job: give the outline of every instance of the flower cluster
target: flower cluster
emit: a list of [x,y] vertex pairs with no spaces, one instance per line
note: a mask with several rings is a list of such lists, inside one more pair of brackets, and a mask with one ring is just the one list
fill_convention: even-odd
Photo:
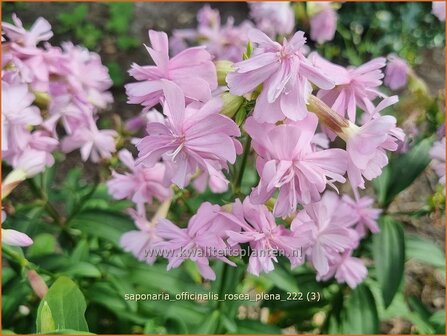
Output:
[[[234,62],[241,61],[247,44],[251,39],[247,34],[250,29],[256,28],[262,31],[271,38],[279,36],[290,36],[295,26],[295,15],[293,5],[288,1],[248,2],[250,20],[245,20],[237,26],[233,17],[228,17],[227,21],[223,23],[218,10],[206,5],[198,11],[197,16],[198,27],[194,29],[174,29],[171,41],[171,50],[176,54],[187,48],[191,44],[199,44],[206,47],[215,60],[228,60]],[[332,40],[335,34],[337,25],[337,16],[336,9],[340,6],[329,2],[307,3],[306,15],[310,21],[310,38],[314,41],[321,43]]]
[[[385,58],[374,59],[357,68],[335,65],[314,52],[306,56],[307,45],[304,32],[300,31],[280,43],[269,37],[290,32],[290,28],[274,26],[285,30],[265,33],[253,27],[247,34],[250,46],[242,60],[232,64],[229,54],[217,53],[207,39],[202,46],[184,49],[173,58],[169,58],[168,37],[164,32],[149,31],[150,46],[146,47],[155,65],[133,65],[130,74],[138,81],[126,85],[129,103],[142,105],[143,113],[128,122],[128,128],[137,130],[145,124],[147,134],[134,142],[138,151],[136,160],[128,151],[120,151],[119,158],[131,172],[123,174],[114,172],[108,184],[110,193],[117,199],[128,198],[135,203],[137,210],[129,210],[139,230],[126,233],[121,240],[123,247],[141,260],[152,264],[158,255],[168,259],[168,269],[175,268],[188,259],[196,263],[204,279],[216,279],[209,260],[219,260],[236,267],[232,257],[249,250],[248,271],[256,275],[273,270],[279,255],[285,256],[294,268],[307,261],[315,268],[319,281],[333,277],[354,287],[365,278],[367,271],[362,261],[352,254],[367,233],[377,233],[380,210],[373,208],[373,198],[359,196],[357,188],[365,188],[365,181],[377,178],[388,161],[387,152],[396,151],[404,136],[394,117],[381,114],[383,110],[397,102],[397,96],[388,97],[379,91],[384,76]],[[183,228],[165,218],[170,204],[175,197],[170,185],[183,189],[191,184],[202,192],[207,186],[214,194],[228,190],[227,170],[240,154],[248,155],[252,149],[255,155],[259,182],[242,201],[236,197],[232,203],[222,206],[204,202]],[[207,6],[198,13],[200,31],[209,26],[218,27],[220,23],[219,13]],[[269,4],[249,4],[258,25],[270,26],[261,16]],[[327,190],[348,181],[353,188],[354,198]],[[145,204],[150,204],[155,197],[161,205],[154,218],[147,221]],[[239,126],[231,119],[240,106],[251,106]],[[212,57],[220,60],[225,56],[224,65],[226,87]],[[337,148],[331,144],[338,137],[346,143],[345,148]],[[243,133],[248,140],[243,153],[238,137]],[[286,7],[274,6],[279,10],[286,17]],[[153,108],[158,106],[162,108],[163,114]],[[333,9],[326,7],[315,12]]]
[[329,2],[322,1],[320,2],[310,2],[307,4],[308,8],[308,15],[310,18],[310,38],[320,44],[329,41],[333,40],[336,31],[337,25],[337,14],[336,12],[337,4]]
[[173,31],[173,36],[171,40],[171,49],[176,54],[187,48],[188,44],[193,44],[200,41],[201,45],[206,46],[211,55],[216,59],[223,59],[233,61],[240,61],[248,40],[247,31],[254,26],[250,21],[246,20],[239,25],[235,25],[233,17],[229,17],[224,25],[223,24],[218,10],[212,8],[208,5],[206,5],[198,11],[197,16],[198,25],[196,29],[177,29]]
[[[99,55],[69,42],[63,43],[61,47],[52,46],[48,41],[53,35],[49,22],[39,17],[29,30],[25,29],[20,19],[13,14],[13,23],[3,23],[2,50],[2,157],[14,170],[2,181],[2,198],[4,198],[22,181],[43,171],[54,164],[53,152],[58,149],[67,152],[80,148],[82,160],[90,159],[95,162],[103,158],[109,158],[115,150],[115,130],[98,130],[96,123],[98,111],[105,108],[114,99],[108,90],[112,84],[107,68],[102,65]],[[26,246],[31,244],[32,240],[28,236],[13,230],[2,230],[2,239],[6,244]],[[63,135],[60,131],[60,124],[63,129]]]
[[[95,162],[103,158],[108,158],[115,149],[114,137],[116,131],[108,130],[98,130],[96,123],[98,110],[106,108],[113,100],[111,94],[108,90],[112,84],[107,68],[102,64],[99,55],[69,42],[63,43],[61,47],[52,46],[47,42],[53,35],[50,24],[44,18],[39,18],[27,31],[18,17],[13,14],[13,23],[1,23],[6,38],[2,44],[2,129],[2,158],[15,168],[24,170],[28,176],[35,175],[54,163],[52,152],[58,148],[65,152],[80,148],[83,161],[89,158]],[[58,135],[57,130],[59,123],[63,126],[65,136]],[[44,46],[38,45],[44,41]]]

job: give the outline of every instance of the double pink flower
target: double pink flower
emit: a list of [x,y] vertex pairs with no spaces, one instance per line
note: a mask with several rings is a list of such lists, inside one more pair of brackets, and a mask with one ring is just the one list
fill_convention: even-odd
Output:
[[317,96],[342,116],[346,115],[351,122],[355,122],[356,118],[356,108],[358,107],[364,111],[370,113],[374,113],[374,105],[372,101],[376,98],[385,96],[377,89],[382,83],[384,75],[381,69],[386,66],[386,59],[382,57],[374,59],[356,68],[352,67],[346,69],[338,65],[331,63],[314,52],[308,58],[319,70],[328,75],[335,81],[335,87],[329,89],[321,88],[318,92]]
[[396,121],[395,117],[388,115],[381,116],[379,112],[398,101],[397,96],[392,96],[381,101],[374,109],[369,121],[360,127],[353,124],[348,128],[342,136],[346,139],[346,150],[348,154],[348,167],[347,169],[348,177],[353,187],[365,188],[364,179],[371,180],[381,175],[383,169],[388,163],[387,151],[396,151],[400,143],[404,140],[405,136],[402,130],[396,126]]
[[151,47],[145,47],[156,65],[141,66],[134,63],[128,73],[140,82],[126,85],[126,90],[128,97],[128,102],[132,104],[142,104],[147,110],[159,103],[163,95],[163,81],[170,81],[180,87],[188,102],[193,101],[207,102],[211,97],[211,91],[217,88],[217,77],[214,64],[211,60],[211,55],[202,47],[189,48],[184,50],[170,60],[169,55],[169,47],[167,33],[150,30],[149,35]]
[[155,244],[154,248],[159,249],[161,254],[165,254],[169,261],[167,268],[168,270],[179,267],[185,260],[190,259],[196,263],[202,276],[206,279],[215,280],[216,276],[209,264],[209,259],[218,259],[225,262],[230,265],[235,266],[225,255],[225,250],[229,247],[225,241],[226,235],[225,231],[230,230],[238,230],[237,225],[233,223],[224,217],[222,212],[220,206],[204,202],[200,207],[197,212],[189,221],[187,228],[181,228],[170,221],[163,218],[158,221],[156,233],[162,240]]
[[227,241],[230,246],[238,246],[239,244],[248,243],[252,251],[249,260],[248,272],[258,276],[263,272],[267,273],[274,270],[274,262],[278,261],[276,257],[279,254],[286,256],[290,261],[293,267],[304,262],[304,256],[300,255],[301,251],[309,245],[309,232],[303,232],[299,235],[295,235],[288,229],[281,225],[276,225],[275,218],[265,205],[255,205],[251,203],[249,198],[247,197],[242,204],[238,199],[233,205],[232,214],[224,214],[226,218],[235,223],[241,230],[227,230],[228,239]]
[[296,121],[304,119],[307,114],[306,102],[312,91],[311,82],[323,89],[327,90],[333,88],[334,84],[332,80],[307,60],[303,54],[302,49],[305,45],[306,39],[302,31],[297,31],[290,41],[284,39],[283,44],[273,41],[265,34],[258,30],[254,29],[248,32],[250,41],[257,44],[252,56],[247,60],[234,64],[235,71],[228,74],[227,81],[230,91],[234,95],[243,95],[253,91],[262,84],[262,90],[257,100],[253,114],[254,118],[259,122],[275,123],[286,118]]
[[131,171],[128,173],[120,174],[115,171],[112,172],[112,178],[106,183],[110,194],[116,199],[131,199],[138,207],[142,207],[146,203],[152,203],[153,197],[161,201],[167,199],[171,194],[166,174],[166,167],[162,162],[157,163],[152,167],[136,166],[135,161],[131,153],[127,150],[121,150],[118,154],[120,161]]
[[228,183],[221,169],[227,169],[227,162],[233,164],[236,159],[236,154],[242,150],[240,142],[234,138],[240,135],[239,127],[229,118],[219,113],[223,105],[219,98],[212,99],[205,104],[193,103],[185,107],[185,98],[180,88],[174,83],[167,81],[161,81],[165,98],[164,113],[167,117],[165,123],[151,122],[147,125],[147,135],[137,145],[139,152],[137,163],[152,167],[162,158],[167,162],[172,174],[172,182],[181,188],[187,185],[191,177],[199,168],[213,179]]
[[299,204],[306,204],[320,200],[320,194],[325,190],[326,186],[334,181],[345,182],[344,174],[346,170],[347,157],[345,151],[337,149],[316,150],[312,142],[318,123],[318,119],[313,113],[309,113],[304,120],[297,122],[291,122],[276,126],[272,124],[259,124],[251,117],[247,119],[244,127],[253,140],[253,146],[258,156],[256,164],[260,179],[259,185],[253,190],[250,198],[253,203],[260,204],[266,202],[277,189],[279,192],[273,212],[275,216],[286,216],[294,212]]

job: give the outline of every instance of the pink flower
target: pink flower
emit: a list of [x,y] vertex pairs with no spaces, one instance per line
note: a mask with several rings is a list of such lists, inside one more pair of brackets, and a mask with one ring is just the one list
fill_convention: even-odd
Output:
[[222,24],[219,11],[216,9],[212,9],[209,5],[205,5],[198,11],[197,16],[198,25],[197,29],[177,29],[173,31],[173,36],[171,40],[171,49],[176,53],[180,52],[187,47],[187,43],[197,43],[205,47],[215,59],[221,59],[236,62],[242,60],[242,56],[246,48],[248,41],[247,31],[253,27],[252,23],[246,20],[236,27],[233,17],[228,17],[227,22]]
[[436,1],[432,2],[432,12],[441,22],[445,21],[446,8],[446,4],[445,1]]
[[342,254],[335,257],[335,260],[331,266],[329,271],[326,275],[322,276],[317,276],[317,280],[327,280],[335,276],[338,283],[347,283],[349,287],[354,288],[363,281],[366,277],[368,273],[367,269],[361,259],[352,256],[352,250],[348,250]]
[[2,151],[7,150],[8,148],[17,146],[23,148],[26,140],[26,136],[29,132],[26,127],[38,125],[42,122],[40,111],[36,106],[32,105],[35,98],[33,94],[29,92],[28,86],[26,84],[10,85],[6,83],[2,83],[2,101],[1,105],[2,109],[2,136],[5,141],[2,144]]
[[249,260],[248,272],[258,276],[262,272],[268,273],[274,270],[274,266],[273,262],[278,262],[277,258],[280,254],[286,256],[291,262],[293,266],[305,262],[301,255],[301,249],[307,247],[309,237],[309,233],[304,232],[300,235],[294,236],[292,232],[281,225],[277,225],[274,217],[264,205],[253,205],[247,197],[242,204],[238,199],[233,205],[232,215],[226,215],[227,218],[231,220],[239,226],[241,230],[235,231],[227,230],[228,239],[227,241],[230,246],[234,246],[248,242],[252,251]]
[[406,86],[407,84],[409,68],[407,63],[402,59],[394,55],[391,55],[388,57],[389,61],[386,68],[384,83],[388,87],[393,90],[398,90]]
[[128,102],[132,104],[142,104],[147,109],[159,103],[160,99],[163,95],[163,89],[162,80],[169,81],[180,87],[188,101],[194,101],[207,102],[211,97],[211,90],[217,89],[217,79],[215,67],[211,59],[211,55],[202,47],[190,48],[183,51],[170,60],[168,53],[168,36],[163,32],[157,32],[150,29],[149,36],[152,47],[146,47],[156,65],[148,66],[141,66],[134,64],[129,72],[139,83],[126,84],[126,90],[128,97]]
[[440,178],[439,183],[444,184],[445,186],[446,180],[445,174],[446,166],[446,139],[445,137],[440,141],[435,142],[431,150],[430,151],[430,155],[433,161],[432,162],[432,166],[436,173]]
[[7,45],[5,42],[1,47],[5,49],[2,54],[2,61],[3,67],[1,75],[3,82],[10,84],[16,84],[31,83],[33,79],[33,74],[30,68],[12,52],[7,50]]
[[53,165],[54,161],[53,156],[49,157],[47,152],[33,149],[29,149],[16,158],[13,165],[15,170],[21,170],[26,172],[26,177],[32,177],[40,173],[45,170],[45,168]]
[[392,96],[381,101],[373,112],[372,119],[360,127],[356,126],[351,123],[349,129],[345,130],[344,136],[346,141],[346,150],[348,154],[348,177],[353,187],[365,188],[364,179],[371,180],[382,174],[382,168],[388,164],[388,159],[386,151],[397,151],[399,144],[406,137],[402,130],[396,126],[396,120],[392,115],[380,116],[379,112],[389,106],[396,103],[398,100],[397,96]]
[[101,109],[106,108],[108,104],[113,102],[113,95],[108,91],[113,83],[108,71],[107,67],[102,64],[100,56],[97,53],[91,52],[80,46],[75,46],[70,41],[62,44],[63,51],[69,61],[67,65],[71,71],[66,78],[68,82],[77,96],[86,101]]
[[27,235],[21,232],[15,230],[9,229],[2,229],[2,244],[13,246],[19,246],[23,247],[28,246],[33,244],[33,242],[31,238]]
[[337,25],[337,14],[335,10],[330,6],[330,3],[326,3],[316,14],[311,17],[310,22],[311,31],[310,34],[310,38],[315,41],[321,44],[327,41],[331,41],[334,37],[336,31]]
[[365,236],[368,231],[374,233],[378,233],[380,230],[377,221],[382,211],[383,210],[374,208],[373,209],[374,199],[370,197],[361,197],[361,198],[356,195],[355,199],[353,199],[347,195],[342,196],[342,202],[346,204],[352,210],[352,214],[355,218],[355,228],[358,233],[361,237]]
[[220,176],[209,175],[206,171],[202,171],[199,176],[194,179],[193,184],[193,185],[196,190],[200,192],[204,192],[207,186],[208,186],[213,193],[222,193],[228,190],[228,180],[220,178]]
[[116,199],[122,199],[126,198],[131,200],[135,203],[139,205],[146,203],[151,203],[154,197],[160,201],[167,199],[172,194],[166,179],[166,166],[162,163],[157,163],[152,167],[136,166],[132,154],[126,149],[119,151],[118,156],[120,160],[130,171],[130,173],[120,174],[114,171],[112,173],[112,179],[107,182],[107,186],[110,194]]
[[91,104],[84,102],[79,99],[75,98],[69,94],[54,95],[48,106],[49,118],[44,121],[42,125],[45,129],[54,134],[56,134],[56,128],[60,120],[67,134],[72,134],[77,128],[87,127],[94,114],[93,108]]
[[[9,132],[6,134],[8,149],[2,151],[2,158],[15,169],[21,169],[26,171],[33,176],[42,171],[47,167],[54,165],[54,160],[52,153],[58,146],[59,142],[44,132],[40,130],[30,133],[26,125],[13,124],[20,120],[20,112],[12,119],[8,119],[14,123],[7,128]],[[31,114],[24,117],[27,119],[36,117]],[[22,110],[31,112],[33,107]],[[38,117],[40,118],[40,111],[36,108],[39,113]],[[19,106],[22,102],[17,103]],[[4,120],[8,121],[6,117]]]
[[64,152],[70,152],[75,149],[80,148],[82,161],[86,161],[89,157],[93,162],[97,162],[101,159],[106,159],[111,157],[111,153],[115,152],[115,142],[113,138],[117,136],[117,132],[113,130],[99,130],[92,119],[87,126],[77,128],[74,132],[63,139],[61,145]]
[[38,18],[28,32],[23,26],[22,21],[18,18],[16,14],[12,14],[12,18],[15,25],[4,22],[2,22],[2,29],[6,36],[12,41],[22,46],[31,48],[36,46],[40,42],[49,40],[53,35],[51,30],[51,26],[48,21],[41,17]]
[[220,13],[218,9],[213,9],[209,4],[205,4],[197,13],[197,20],[200,26],[216,26],[220,25]]
[[309,57],[313,64],[324,73],[330,75],[335,82],[336,86],[329,90],[323,88],[319,90],[317,96],[342,116],[347,115],[350,121],[355,122],[356,116],[356,106],[364,111],[370,113],[374,113],[374,106],[372,102],[376,97],[385,97],[377,89],[382,83],[383,74],[381,69],[387,64],[385,58],[376,58],[364,64],[357,68],[352,67],[347,69],[329,62],[314,52]]
[[250,11],[250,15],[254,20],[258,29],[273,37],[277,34],[285,35],[291,33],[295,24],[295,19],[293,10],[289,1],[276,1],[274,2],[263,2],[249,3]]
[[[25,234],[15,230],[9,229],[4,229],[2,228],[1,230],[2,244],[13,246],[23,246],[21,247],[28,246],[32,244],[33,244],[33,240],[28,236]],[[5,220],[6,218],[6,213],[2,210],[2,225]]]
[[217,259],[223,261],[232,266],[237,266],[224,256],[228,246],[224,240],[226,238],[225,231],[231,229],[236,230],[235,225],[225,217],[223,216],[219,206],[204,202],[199,208],[196,214],[190,220],[187,227],[183,229],[177,226],[168,220],[163,218],[158,221],[156,234],[164,240],[156,244],[156,248],[162,251],[169,260],[167,268],[168,270],[179,267],[185,260],[189,259],[196,263],[202,276],[206,279],[215,280],[216,276],[209,264],[209,259]]
[[275,216],[286,216],[295,211],[298,204],[318,201],[327,184],[330,184],[335,181],[345,182],[344,174],[346,170],[346,152],[340,149],[331,149],[315,151],[312,142],[318,122],[317,118],[313,113],[309,113],[304,120],[297,122],[292,122],[276,126],[271,124],[259,124],[251,116],[247,120],[244,127],[253,140],[253,147],[258,155],[256,166],[260,177],[259,185],[253,190],[250,198],[253,203],[258,204],[266,202],[276,190],[280,191],[273,212]]
[[163,114],[156,110],[156,109],[152,109],[148,111],[143,111],[138,115],[127,120],[125,125],[128,130],[132,132],[137,132],[141,129],[146,126],[148,122],[159,122],[163,123],[165,118],[164,118]]
[[234,138],[240,135],[240,131],[237,125],[229,118],[219,114],[222,104],[220,98],[214,98],[202,106],[196,103],[185,106],[185,100],[180,88],[176,84],[164,81],[164,93],[166,100],[164,107],[164,114],[168,117],[164,123],[152,122],[147,125],[148,136],[144,137],[137,145],[139,152],[137,164],[141,163],[149,167],[153,166],[162,156],[172,169],[172,182],[182,188],[186,186],[191,176],[199,168],[213,178],[226,181],[221,169],[227,169],[227,162],[233,164],[236,159],[236,154],[241,151],[241,144]]
[[120,244],[124,250],[133,254],[138,260],[147,262],[149,264],[154,264],[156,257],[154,246],[162,240],[156,233],[156,223],[148,221],[145,213],[139,213],[133,209],[129,209],[128,212],[133,219],[138,229],[127,232],[120,237]]
[[310,81],[319,87],[327,90],[333,88],[333,82],[318,69],[311,64],[303,55],[302,50],[306,42],[303,32],[299,31],[292,38],[289,43],[285,38],[282,45],[272,40],[259,30],[254,29],[249,31],[249,39],[258,45],[255,49],[250,59],[234,64],[235,71],[228,74],[227,81],[230,91],[234,95],[242,95],[254,91],[259,85],[263,84],[262,92],[257,99],[253,115],[258,122],[265,122],[274,123],[287,117],[292,120],[303,120],[307,114],[306,102],[312,90]]
[[339,198],[334,192],[326,192],[319,202],[304,205],[304,209],[297,214],[291,225],[291,229],[296,235],[311,230],[312,234],[312,242],[307,252],[313,265],[317,271],[318,276],[322,277],[330,271],[330,265],[340,253],[353,248],[358,244],[358,237],[355,231],[350,228],[354,220],[350,213],[349,209],[341,203]]

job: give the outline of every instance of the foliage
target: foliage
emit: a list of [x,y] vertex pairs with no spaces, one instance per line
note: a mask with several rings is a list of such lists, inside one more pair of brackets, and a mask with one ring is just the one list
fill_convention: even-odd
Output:
[[[392,204],[427,171],[431,161],[430,153],[438,128],[446,119],[439,104],[444,100],[442,96],[431,97],[427,92],[409,87],[402,93],[404,99],[420,93],[423,98],[423,128],[406,153],[393,153],[381,176],[366,186],[368,191],[375,190],[378,205],[382,211],[379,221],[380,232],[366,235],[353,254],[367,263],[368,277],[354,289],[332,278],[317,281],[315,269],[307,264],[291,270],[281,256],[273,271],[257,277],[247,272],[247,259],[230,258],[237,268],[215,260],[210,263],[216,274],[216,282],[204,281],[195,263],[189,261],[167,272],[167,261],[160,258],[152,265],[139,261],[123,249],[120,239],[125,233],[135,229],[135,224],[125,211],[134,205],[128,200],[114,200],[109,193],[106,183],[112,169],[119,172],[123,168],[116,155],[95,165],[79,162],[79,157],[72,159],[76,164],[63,164],[70,157],[59,153],[55,164],[20,185],[2,205],[9,215],[2,228],[25,232],[33,238],[34,244],[25,248],[2,245],[2,304],[3,334],[14,333],[75,334],[106,333],[182,334],[187,333],[212,334],[278,334],[287,329],[302,333],[373,334],[383,332],[383,324],[395,318],[403,319],[411,324],[413,333],[432,334],[445,332],[445,311],[429,307],[416,296],[408,296],[405,290],[407,264],[417,262],[440,274],[445,272],[445,253],[437,243],[410,232],[403,216],[435,216],[445,202],[445,190],[441,187],[432,195],[426,195],[427,206],[415,212],[401,214],[392,212]],[[337,31],[333,43],[313,45],[324,57],[356,66],[372,58],[395,52],[413,65],[421,62],[420,50],[444,45],[445,37],[426,3],[389,4],[385,3],[348,3],[341,6]],[[133,3],[94,4],[107,7],[106,25],[99,24],[91,14],[89,4],[71,4],[71,11],[58,13],[56,33],[71,37],[88,48],[99,50],[105,40],[112,40],[114,49],[128,56],[141,42],[130,33],[135,8]],[[230,181],[230,188],[225,193],[214,193],[209,188],[201,192],[191,186],[183,189],[174,187],[171,207],[167,218],[183,228],[204,202],[225,206],[250,193],[260,182],[254,155],[250,155],[250,139],[245,133],[239,138],[245,149],[225,175]],[[258,88],[250,99],[245,97],[232,117],[238,126],[242,126],[253,109]],[[112,59],[106,64],[115,86],[120,87],[126,82],[123,66],[118,59]],[[129,132],[119,128],[120,145],[129,145]],[[219,299],[201,299],[181,296],[185,293],[204,296],[216,294]],[[41,298],[37,289],[42,283],[50,287]],[[407,118],[396,108],[389,111],[399,119]],[[291,218],[276,218],[278,224],[290,225]],[[243,57],[250,58],[253,48],[250,42]],[[297,4],[295,10],[305,18],[305,8]],[[30,271],[37,272],[39,279],[31,280]],[[236,299],[222,299],[229,294],[239,295]],[[261,311],[256,318],[251,318],[250,311]],[[148,207],[151,215],[157,210],[156,205]],[[27,7],[22,4],[14,4],[16,10]],[[263,318],[262,311],[268,311],[268,318]],[[269,200],[266,205],[272,210],[272,204]]]

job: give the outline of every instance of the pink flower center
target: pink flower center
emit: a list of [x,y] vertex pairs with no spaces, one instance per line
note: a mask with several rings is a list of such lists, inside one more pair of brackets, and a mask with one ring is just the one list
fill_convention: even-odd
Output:
[[168,154],[168,156],[170,156],[172,161],[175,162],[175,160],[178,154],[181,152],[185,145],[185,140],[186,140],[184,135],[179,135],[181,136],[175,136],[175,138],[172,144],[177,146],[177,147],[173,152]]

